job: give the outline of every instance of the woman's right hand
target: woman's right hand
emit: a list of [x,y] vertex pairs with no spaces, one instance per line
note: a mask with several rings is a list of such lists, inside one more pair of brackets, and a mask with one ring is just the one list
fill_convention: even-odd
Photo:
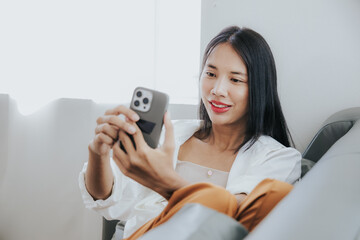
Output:
[[134,122],[138,121],[139,117],[137,113],[123,105],[120,105],[112,109],[107,110],[104,115],[99,117],[97,120],[97,125],[95,129],[95,135],[94,139],[90,142],[89,147],[90,153],[96,155],[102,159],[104,158],[108,159],[110,151],[115,143],[118,141],[119,131],[122,130],[130,134],[135,133],[136,129],[129,123],[120,118],[119,119],[119,115],[124,115],[128,119]]
[[[105,199],[111,196],[114,178],[110,164],[110,150],[117,141],[118,140],[119,132],[122,130],[132,135],[130,124],[139,120],[139,116],[132,110],[122,105],[121,105],[111,109],[107,110],[104,115],[99,117],[97,120],[97,125],[95,129],[95,136],[88,146],[89,152],[89,158],[87,168],[85,175],[85,184],[88,191],[94,200],[99,199]],[[132,120],[127,122],[120,118],[119,115],[124,115],[126,119]]]

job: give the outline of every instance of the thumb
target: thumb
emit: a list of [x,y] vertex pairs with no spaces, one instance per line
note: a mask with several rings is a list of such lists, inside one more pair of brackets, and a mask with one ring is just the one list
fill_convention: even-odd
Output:
[[175,146],[174,132],[172,123],[170,117],[170,113],[168,112],[166,112],[164,116],[165,135],[164,143],[162,147],[163,147],[164,151],[168,152],[169,153],[173,153]]

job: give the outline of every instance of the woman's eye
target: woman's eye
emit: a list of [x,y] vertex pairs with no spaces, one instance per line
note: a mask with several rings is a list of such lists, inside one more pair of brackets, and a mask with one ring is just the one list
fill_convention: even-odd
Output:
[[230,80],[236,83],[240,82],[244,82],[243,81],[238,79],[232,79]]
[[207,76],[211,77],[215,77],[215,74],[210,72],[206,72]]

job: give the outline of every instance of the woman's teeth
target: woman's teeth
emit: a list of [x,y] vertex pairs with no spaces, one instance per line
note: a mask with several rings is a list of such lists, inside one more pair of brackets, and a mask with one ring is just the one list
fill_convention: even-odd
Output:
[[218,105],[214,103],[211,104],[215,106],[215,107],[222,108],[229,107],[226,105]]

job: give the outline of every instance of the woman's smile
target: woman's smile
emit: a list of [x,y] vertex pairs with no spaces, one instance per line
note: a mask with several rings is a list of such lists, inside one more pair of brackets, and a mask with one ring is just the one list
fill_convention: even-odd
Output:
[[208,102],[211,104],[211,109],[216,113],[223,113],[228,111],[231,107],[232,106],[218,101],[213,100]]

